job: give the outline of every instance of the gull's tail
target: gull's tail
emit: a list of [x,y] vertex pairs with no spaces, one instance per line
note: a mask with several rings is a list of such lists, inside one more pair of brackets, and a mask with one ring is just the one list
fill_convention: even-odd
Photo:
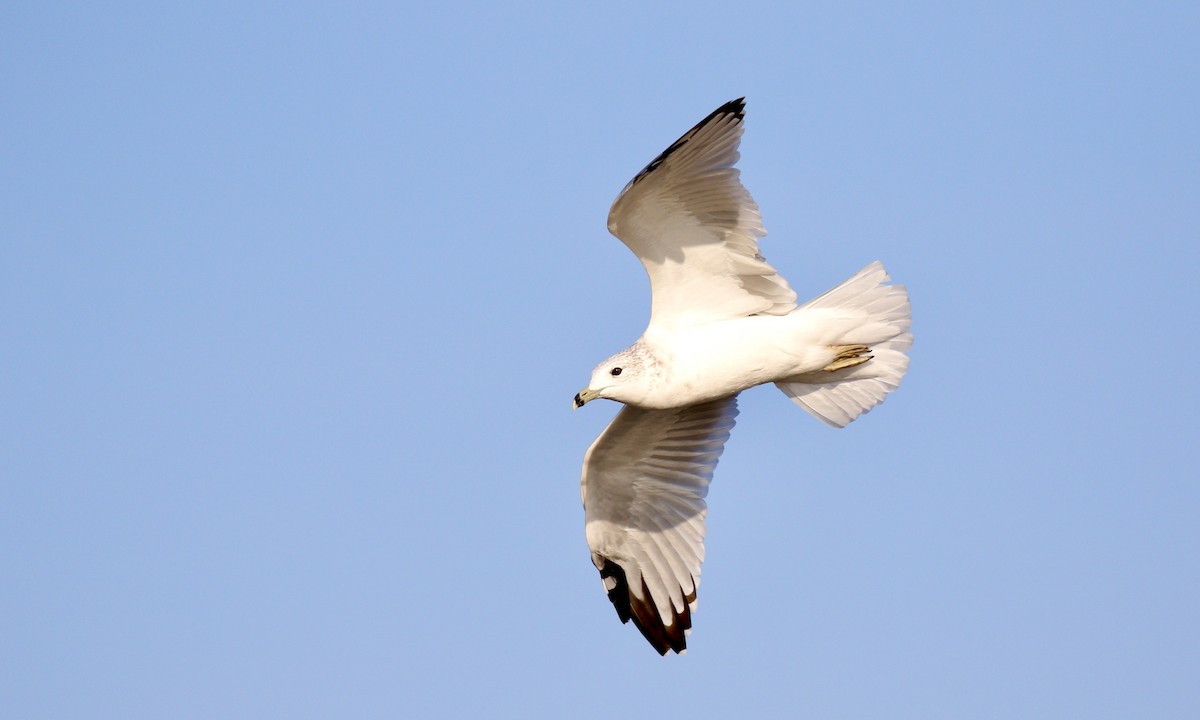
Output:
[[828,315],[831,328],[844,328],[829,339],[835,350],[842,351],[828,368],[792,377],[776,383],[777,387],[799,405],[830,426],[843,427],[884,400],[888,393],[897,388],[908,367],[907,351],[912,345],[910,306],[904,286],[883,284],[890,279],[881,263],[875,261],[834,289],[797,308],[794,312],[813,312]]

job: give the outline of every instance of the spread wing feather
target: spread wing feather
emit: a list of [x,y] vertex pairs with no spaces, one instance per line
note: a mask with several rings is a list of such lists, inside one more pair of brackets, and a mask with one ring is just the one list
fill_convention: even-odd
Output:
[[721,106],[665,150],[628,184],[611,207],[607,227],[636,254],[648,273],[652,291],[651,323],[691,324],[758,314],[785,314],[795,307],[796,294],[759,252],[757,239],[765,234],[758,207],[742,183],[734,166],[739,157],[738,147],[743,129],[744,102],[741,98]]
[[585,454],[580,492],[585,510],[586,534],[592,558],[622,622],[632,621],[660,654],[685,651],[704,553],[706,503],[704,499],[715,468],[737,416],[736,396],[671,410],[647,410],[626,405]]

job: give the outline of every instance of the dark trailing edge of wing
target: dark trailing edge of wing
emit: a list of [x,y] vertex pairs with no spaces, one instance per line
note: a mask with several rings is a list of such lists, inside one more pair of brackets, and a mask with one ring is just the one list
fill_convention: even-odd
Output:
[[682,614],[672,609],[671,626],[666,626],[659,614],[643,578],[640,600],[630,590],[624,569],[616,562],[602,556],[593,556],[601,561],[599,569],[602,580],[612,578],[616,583],[607,595],[613,604],[622,623],[627,623],[630,619],[660,655],[665,655],[669,649],[681,654],[686,648],[686,631],[691,629],[690,605],[696,598],[695,589],[686,597]]
[[660,165],[672,154],[685,144],[701,128],[716,118],[727,115],[734,115],[739,122],[744,120],[745,98],[743,97],[728,102],[716,109],[684,134],[653,160],[630,181],[626,188],[631,187]]

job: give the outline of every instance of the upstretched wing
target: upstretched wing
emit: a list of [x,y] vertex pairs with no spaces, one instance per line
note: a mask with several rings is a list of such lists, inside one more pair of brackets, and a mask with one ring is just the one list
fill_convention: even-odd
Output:
[[758,207],[740,181],[735,164],[739,157],[738,147],[743,128],[744,102],[742,98],[722,105],[664,151],[628,184],[611,207],[607,227],[637,255],[649,275],[652,292],[651,326],[657,323],[693,324],[757,314],[785,314],[795,307],[796,294],[759,252],[757,239],[765,234]]
[[660,654],[685,651],[704,552],[706,504],[704,499],[715,467],[737,416],[736,396],[672,410],[646,410],[626,405],[585,454],[581,485],[588,546],[607,593],[623,623],[631,620]]

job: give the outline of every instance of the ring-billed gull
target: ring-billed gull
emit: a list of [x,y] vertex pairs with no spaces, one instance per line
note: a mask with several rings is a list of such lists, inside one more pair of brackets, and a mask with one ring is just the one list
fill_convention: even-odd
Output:
[[597,365],[587,386],[574,397],[575,408],[602,397],[625,405],[585,454],[581,482],[587,542],[605,589],[623,623],[631,620],[660,654],[685,652],[703,559],[707,489],[737,414],[736,394],[745,389],[771,381],[791,399],[829,426],[841,428],[879,403],[897,387],[906,370],[911,343],[909,302],[903,286],[884,284],[890,279],[880,263],[874,262],[837,287],[799,307],[793,290],[760,253],[756,240],[765,234],[758,207],[740,181],[736,164],[743,127],[744,98],[719,107],[660,154],[623,189],[611,208],[607,228],[637,255],[650,277],[653,304],[648,326],[639,341]]

